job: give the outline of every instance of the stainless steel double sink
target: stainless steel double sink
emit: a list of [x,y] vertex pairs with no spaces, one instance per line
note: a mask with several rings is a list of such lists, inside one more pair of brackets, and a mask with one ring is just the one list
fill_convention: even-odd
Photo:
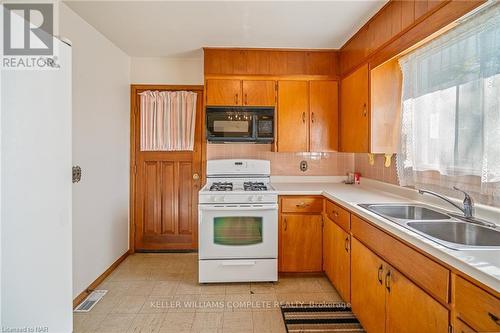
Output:
[[360,204],[358,205],[370,211],[402,226],[421,235],[446,247],[457,250],[472,249],[500,249],[500,230],[493,226],[481,225],[481,220],[473,221],[466,221],[456,217],[447,212],[437,210],[427,206],[419,204],[411,204]]

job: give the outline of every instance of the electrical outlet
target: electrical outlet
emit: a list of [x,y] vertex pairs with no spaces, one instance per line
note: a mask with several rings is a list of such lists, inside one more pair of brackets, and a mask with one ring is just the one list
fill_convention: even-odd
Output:
[[308,165],[307,161],[304,160],[300,162],[300,169],[303,173],[304,172],[308,170]]

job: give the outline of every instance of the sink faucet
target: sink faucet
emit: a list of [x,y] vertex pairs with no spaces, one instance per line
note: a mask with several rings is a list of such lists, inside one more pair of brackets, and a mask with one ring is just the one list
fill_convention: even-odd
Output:
[[465,196],[463,203],[463,208],[456,204],[446,197],[435,192],[430,191],[421,189],[418,189],[418,192],[423,195],[425,193],[433,195],[447,202],[463,212],[465,218],[473,218],[474,210],[474,204],[472,199],[469,194],[455,186],[454,185],[453,189],[462,192]]

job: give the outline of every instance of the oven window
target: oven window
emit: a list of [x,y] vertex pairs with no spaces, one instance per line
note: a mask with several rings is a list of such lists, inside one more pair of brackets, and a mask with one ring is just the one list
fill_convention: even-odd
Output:
[[229,245],[234,246],[258,244],[263,242],[262,229],[263,217],[236,217],[232,216],[230,217],[214,217],[214,243],[220,245]]

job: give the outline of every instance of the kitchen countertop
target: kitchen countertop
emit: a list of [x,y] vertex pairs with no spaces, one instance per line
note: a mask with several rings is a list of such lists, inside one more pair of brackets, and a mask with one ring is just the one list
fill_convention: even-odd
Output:
[[[500,249],[476,250],[455,250],[449,249],[397,224],[386,219],[359,206],[360,203],[391,203],[406,202],[421,203],[450,211],[454,210],[451,206],[432,197],[419,195],[417,191],[364,178],[361,180],[362,184],[356,185],[347,185],[341,182],[344,177],[271,177],[271,183],[280,195],[321,195],[338,203],[357,215],[371,222],[391,234],[415,246],[425,252],[488,286],[500,293]],[[486,206],[476,205],[476,215],[498,223],[500,222],[500,209]]]

